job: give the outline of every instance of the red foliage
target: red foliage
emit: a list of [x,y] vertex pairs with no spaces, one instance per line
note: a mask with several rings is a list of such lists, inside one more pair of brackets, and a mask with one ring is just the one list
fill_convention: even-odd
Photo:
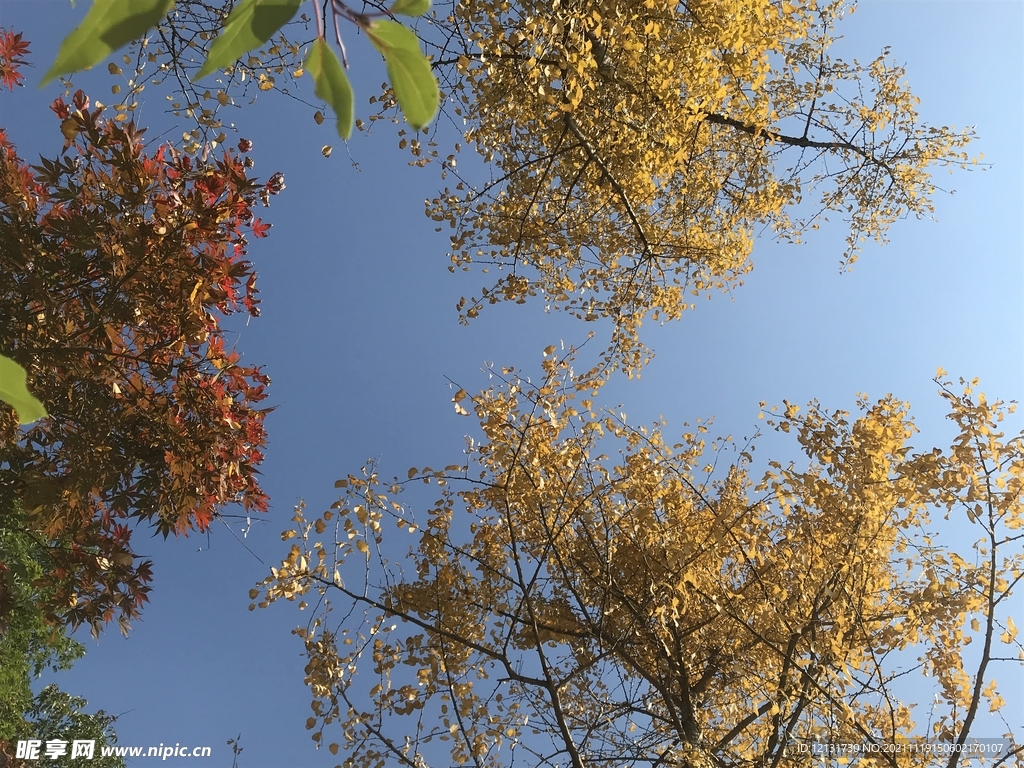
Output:
[[0,82],[5,87],[11,90],[16,86],[21,85],[24,77],[18,70],[19,66],[27,63],[24,57],[29,51],[29,42],[21,40],[23,34],[0,28]]
[[258,315],[254,269],[246,257],[246,232],[265,237],[267,227],[251,211],[267,194],[266,186],[248,178],[241,158],[227,151],[215,162],[203,163],[163,146],[150,155],[143,152],[142,130],[103,119],[79,90],[70,106],[59,99],[52,106],[66,140],[62,156],[28,167],[0,131],[0,350],[28,369],[31,389],[45,404],[51,417],[20,430],[11,409],[0,404],[0,517],[18,500],[54,560],[46,590],[54,595],[50,618],[98,628],[117,616],[123,623],[137,615],[148,591],[152,563],[137,558],[131,549],[132,519],[145,522],[164,536],[206,530],[224,505],[237,501],[248,511],[265,511],[268,501],[257,480],[266,440],[262,402],[269,379],[256,367],[244,365],[226,342],[220,319],[237,311]]

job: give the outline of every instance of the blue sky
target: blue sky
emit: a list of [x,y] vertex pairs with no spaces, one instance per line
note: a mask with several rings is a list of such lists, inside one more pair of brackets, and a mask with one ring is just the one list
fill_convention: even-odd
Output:
[[[1014,1],[867,1],[841,25],[840,56],[870,60],[887,44],[906,71],[926,122],[975,127],[989,170],[937,178],[956,195],[937,195],[935,221],[900,221],[884,248],[869,244],[852,272],[839,274],[844,232],[839,224],[826,227],[798,247],[758,242],[753,273],[731,296],[718,295],[670,326],[644,328],[657,357],[638,381],[613,380],[600,395],[606,405],[622,404],[634,424],[665,416],[678,432],[683,421],[716,415],[716,432],[749,435],[757,426],[758,403],[818,399],[829,408],[852,408],[858,391],[876,398],[890,392],[911,401],[922,433],[917,446],[948,445],[949,430],[931,378],[940,364],[954,376],[981,377],[984,391],[1007,400],[1024,395],[1024,282],[1022,222],[1024,5]],[[270,208],[271,238],[254,243],[249,253],[259,269],[263,317],[237,329],[237,348],[271,375],[270,445],[262,475],[273,504],[265,523],[256,523],[244,543],[269,566],[284,551],[279,536],[300,497],[316,512],[336,499],[332,482],[374,457],[388,476],[408,467],[457,463],[471,421],[454,415],[448,377],[471,392],[486,386],[484,360],[536,371],[541,349],[553,342],[580,343],[591,328],[533,305],[489,307],[469,328],[458,325],[455,304],[462,294],[477,294],[486,276],[447,272],[447,235],[423,215],[423,201],[440,187],[436,168],[412,169],[389,128],[355,136],[349,146],[355,169],[329,123],[317,127],[310,110],[268,93],[236,114],[242,135],[253,140],[257,176],[284,171],[289,186]],[[88,699],[91,707],[121,714],[117,726],[121,744],[179,743],[214,746],[212,765],[230,765],[226,740],[242,733],[242,768],[334,765],[339,760],[315,748],[303,726],[310,713],[299,640],[289,634],[300,617],[288,605],[249,613],[246,593],[267,569],[221,527],[210,536],[165,541],[138,534],[136,548],[156,562],[153,598],[127,640],[109,631],[96,643],[84,636],[89,655],[57,679],[63,688]],[[21,30],[32,44],[30,87],[0,98],[0,121],[25,158],[54,154],[61,144],[57,122],[46,108],[60,87],[34,88],[63,37],[86,10],[56,0],[0,0],[0,25]],[[353,64],[360,116],[384,75],[383,66],[356,40]],[[102,99],[110,83],[105,73],[76,76],[76,84]],[[142,123],[164,121],[156,103],[142,111]],[[1020,697],[1011,701],[1010,720],[1022,721]],[[323,144],[336,145],[331,159],[319,153]],[[1004,695],[1012,693],[1013,679],[1004,673]],[[978,736],[999,733],[980,726]]]

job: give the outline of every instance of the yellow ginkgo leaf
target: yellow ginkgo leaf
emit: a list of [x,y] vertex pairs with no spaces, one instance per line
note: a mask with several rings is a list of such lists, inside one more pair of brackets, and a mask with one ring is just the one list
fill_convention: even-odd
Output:
[[1018,634],[1018,630],[1015,626],[1012,617],[1007,617],[1006,622],[1006,631],[1002,633],[1000,638],[1002,642],[1008,644],[1012,643]]

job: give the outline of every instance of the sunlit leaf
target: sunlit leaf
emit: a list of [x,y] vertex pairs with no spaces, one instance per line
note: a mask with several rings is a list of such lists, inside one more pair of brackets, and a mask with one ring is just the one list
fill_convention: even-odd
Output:
[[409,16],[420,16],[428,12],[431,6],[431,0],[398,0],[391,6],[390,11],[395,14],[399,14]]
[[163,19],[173,6],[175,0],[94,0],[92,7],[79,26],[66,37],[62,43],[54,63],[44,77],[42,83],[44,85],[59,75],[86,69],[101,61],[114,51],[143,35]]
[[420,49],[418,38],[412,31],[396,22],[388,20],[380,20],[363,27],[372,43],[384,57],[395,96],[408,122],[414,129],[419,130],[427,126],[438,112],[440,96],[438,85],[431,70],[430,64]]
[[16,410],[20,424],[29,424],[48,415],[42,403],[29,392],[26,385],[27,375],[24,368],[6,356],[0,355],[0,400],[12,406]]
[[304,0],[244,0],[231,11],[220,35],[212,44],[206,61],[194,79],[198,80],[216,71],[231,65],[245,54],[268,40],[295,15]]
[[1018,634],[1018,630],[1015,626],[1012,617],[1007,617],[1006,624],[1006,631],[1001,636],[1001,641],[1008,644],[1012,643]]
[[354,97],[350,83],[336,55],[324,39],[319,38],[313,43],[305,63],[305,68],[314,79],[316,96],[330,104],[337,117],[337,128],[339,135],[347,140],[351,135],[354,118]]

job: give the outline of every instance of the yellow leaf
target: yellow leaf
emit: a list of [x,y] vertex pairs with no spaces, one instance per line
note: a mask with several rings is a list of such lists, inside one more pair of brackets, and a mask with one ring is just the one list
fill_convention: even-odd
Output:
[[1001,636],[1001,641],[1008,644],[1013,642],[1018,633],[1018,629],[1015,626],[1012,617],[1007,617],[1006,624],[1007,629]]

